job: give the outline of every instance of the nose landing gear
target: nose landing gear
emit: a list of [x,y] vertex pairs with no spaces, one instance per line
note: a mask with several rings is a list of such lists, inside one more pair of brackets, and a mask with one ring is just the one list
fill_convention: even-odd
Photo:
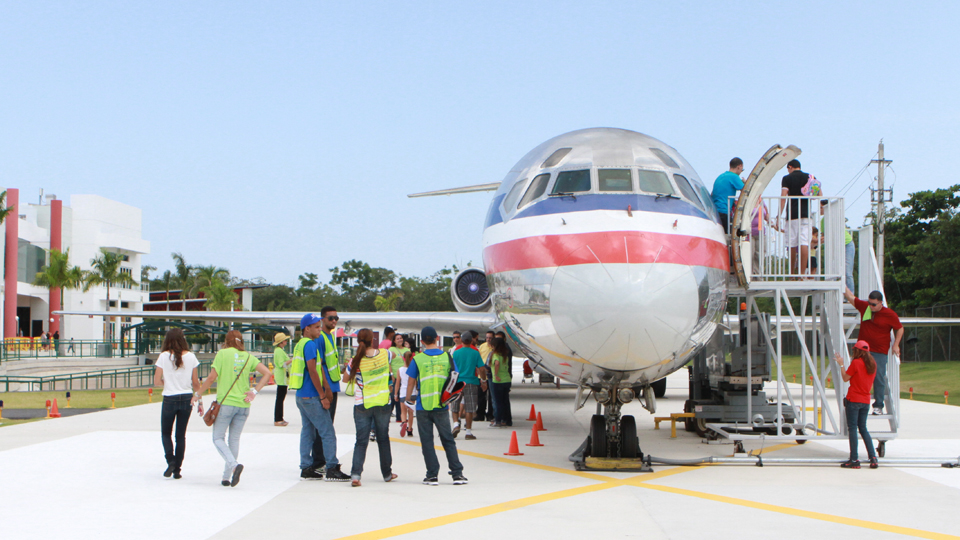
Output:
[[588,438],[570,458],[575,463],[577,470],[600,470],[646,472],[653,471],[640,448],[635,418],[631,415],[620,416],[621,403],[615,399],[603,405],[603,414],[592,415]]

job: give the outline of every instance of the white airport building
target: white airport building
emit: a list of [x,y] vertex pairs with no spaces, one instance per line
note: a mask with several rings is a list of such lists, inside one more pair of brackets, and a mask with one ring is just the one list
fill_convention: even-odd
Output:
[[[32,285],[36,275],[49,260],[49,249],[69,250],[69,262],[85,271],[92,269],[91,260],[104,249],[124,255],[121,271],[130,273],[139,284],[142,257],[150,253],[150,242],[142,239],[142,213],[140,209],[97,195],[70,195],[68,205],[50,194],[34,205],[20,201],[18,189],[8,188],[6,206],[13,208],[4,223],[5,234],[0,238],[4,255],[3,303],[0,309],[5,339],[19,337],[37,337],[43,332],[53,333],[59,330],[61,340],[101,340],[119,337],[121,327],[142,322],[119,314],[109,324],[99,317],[60,317],[51,313],[57,310],[107,310],[107,291],[105,286],[94,286],[85,292],[81,289],[63,291],[62,306],[59,292]],[[132,288],[110,285],[110,309],[120,312],[142,309],[149,293],[145,283]]]

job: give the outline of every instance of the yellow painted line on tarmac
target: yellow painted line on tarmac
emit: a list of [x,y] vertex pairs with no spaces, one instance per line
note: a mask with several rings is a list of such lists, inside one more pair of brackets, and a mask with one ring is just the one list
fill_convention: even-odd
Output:
[[857,519],[769,504],[667,486],[649,484],[633,479],[624,482],[643,488],[676,494],[767,511],[822,521],[852,526],[867,529],[937,540],[960,540],[960,536],[945,534]]

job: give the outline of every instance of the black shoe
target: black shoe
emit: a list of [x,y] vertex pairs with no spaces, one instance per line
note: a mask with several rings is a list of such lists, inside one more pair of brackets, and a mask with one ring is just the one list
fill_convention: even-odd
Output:
[[840,465],[842,468],[855,469],[859,469],[861,468],[859,460],[849,460],[845,462],[844,462]]
[[439,485],[438,478],[436,477],[425,477],[423,481],[424,486],[425,485],[437,486]]
[[174,467],[173,465],[169,465],[163,474],[164,477],[169,478],[171,477],[174,471]]
[[243,464],[239,464],[235,466],[233,471],[232,478],[230,482],[230,486],[232,487],[236,486],[239,482],[241,474],[243,470]]
[[323,473],[315,469],[307,467],[309,468],[302,469],[300,477],[301,480],[323,480],[324,476]]
[[339,465],[332,468],[328,467],[326,471],[326,476],[323,481],[332,482],[345,482],[351,480],[350,476],[342,472]]
[[178,469],[173,472],[173,478],[178,480],[182,478],[181,471]]
[[468,479],[461,474],[462,475],[456,475],[453,477],[453,481],[454,485],[464,485],[468,484]]
[[878,460],[875,456],[874,458],[870,458],[869,463],[869,468],[872,469],[877,469],[879,465]]
[[230,480],[225,480],[227,479],[223,480],[222,479],[221,485],[226,487],[230,487],[231,485],[231,484]]

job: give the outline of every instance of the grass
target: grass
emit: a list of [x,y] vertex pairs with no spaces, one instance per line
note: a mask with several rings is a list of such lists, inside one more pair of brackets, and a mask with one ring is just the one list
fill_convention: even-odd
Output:
[[[900,391],[901,399],[910,399],[909,388],[914,388],[913,400],[937,403],[944,403],[944,390],[950,393],[949,405],[960,405],[960,362],[918,362],[902,363],[900,367]],[[796,374],[799,380],[801,372],[801,360],[799,356],[784,356],[782,363],[786,381],[794,383],[792,375]],[[808,379],[805,384],[810,384]]]
[[[71,391],[70,405],[75,408],[95,409],[99,408],[106,409],[111,407],[111,392],[116,392],[116,407],[121,408],[145,404],[150,402],[147,388],[130,389]],[[67,408],[66,391],[47,392],[0,392],[0,398],[4,403],[4,409],[37,409],[44,408],[47,400],[57,399],[59,409]],[[21,424],[45,419],[11,420],[4,417],[0,422],[4,426]],[[162,388],[154,388],[153,402],[162,402]]]

